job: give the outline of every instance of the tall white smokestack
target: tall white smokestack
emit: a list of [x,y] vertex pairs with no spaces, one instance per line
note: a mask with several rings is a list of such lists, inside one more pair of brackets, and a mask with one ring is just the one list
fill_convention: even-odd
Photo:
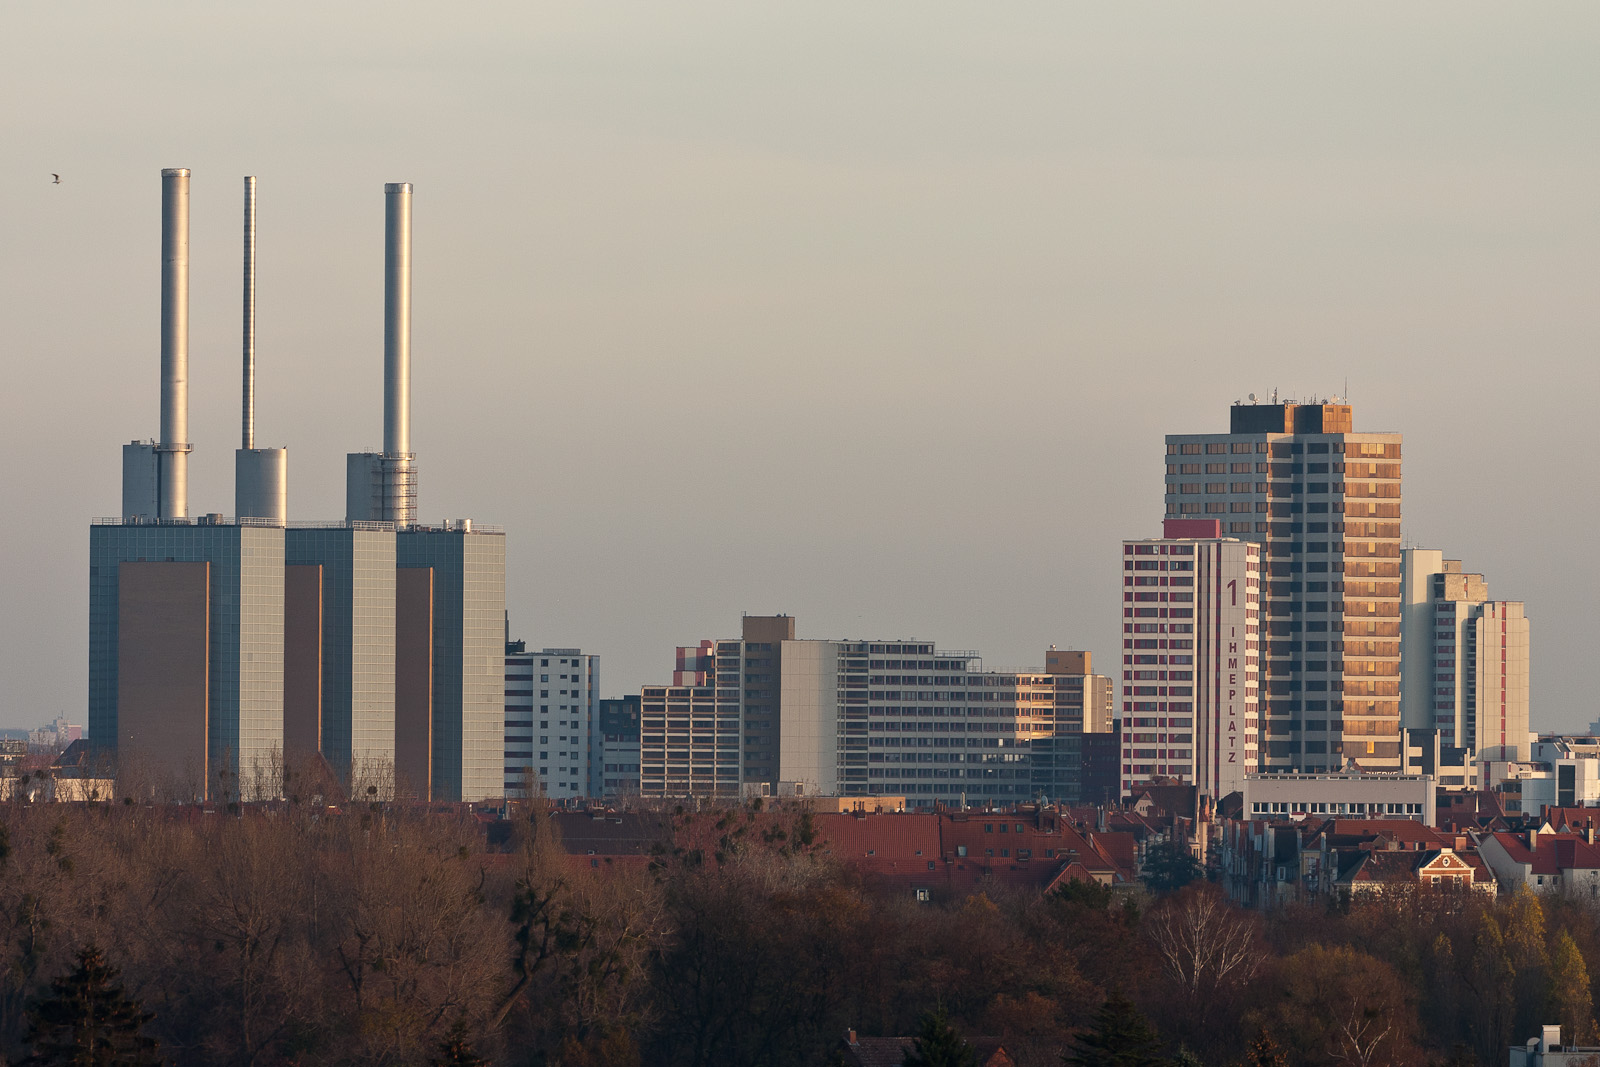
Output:
[[284,525],[287,521],[287,457],[285,448],[255,449],[255,286],[256,264],[256,177],[246,176],[244,182],[242,355],[243,361],[242,425],[242,447],[236,451],[235,516],[242,520],[248,518]]
[[161,349],[161,395],[160,440],[158,444],[158,514],[160,518],[187,518],[187,457],[192,447],[188,440],[187,411],[188,362],[189,170],[183,167],[162,170]]
[[256,177],[247,175],[244,179],[243,265],[243,319],[242,328],[243,386],[242,409],[242,448],[246,450],[254,449],[255,393],[255,250],[256,228]]
[[357,453],[347,456],[347,519],[388,522],[404,527],[416,523],[416,476],[410,438],[411,214],[412,184],[388,182],[385,186],[384,407],[384,447],[382,453]]
[[410,183],[386,183],[384,365],[385,383],[384,452],[389,457],[407,457],[411,454],[409,427],[410,413],[411,241],[411,210],[412,188]]

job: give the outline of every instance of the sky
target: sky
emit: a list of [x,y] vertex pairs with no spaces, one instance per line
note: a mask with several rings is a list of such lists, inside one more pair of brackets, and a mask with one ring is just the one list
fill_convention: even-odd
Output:
[[604,696],[670,680],[674,646],[738,634],[741,614],[794,614],[801,638],[914,638],[982,652],[987,666],[1040,668],[1048,646],[1089,648],[1108,669],[1118,653],[1120,540],[1160,535],[1165,433],[1226,431],[1229,405],[1247,395],[1349,396],[1358,430],[1404,433],[1404,537],[1485,573],[1493,597],[1526,601],[1532,627],[1534,729],[1578,730],[1596,717],[1587,661],[1596,648],[1600,569],[1582,562],[1600,524],[1593,408],[1600,385],[1600,4],[787,3],[181,3],[13,1],[0,8],[0,488],[0,727],[86,715],[88,520],[120,510],[120,445],[158,433],[159,169],[191,167],[190,511],[232,512],[233,450],[239,446],[241,177],[258,175],[258,445],[289,447],[291,519],[341,518],[345,453],[381,447],[383,183],[414,182],[413,436],[424,521],[466,516],[505,527],[512,636],[598,653]]

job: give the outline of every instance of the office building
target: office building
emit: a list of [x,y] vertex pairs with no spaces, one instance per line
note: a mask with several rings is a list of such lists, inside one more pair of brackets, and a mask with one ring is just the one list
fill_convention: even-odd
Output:
[[1441,731],[1435,728],[1418,728],[1406,726],[1403,731],[1406,747],[1406,773],[1428,775],[1434,779],[1440,788],[1465,792],[1477,790],[1479,781],[1478,766],[1475,754],[1469,749],[1441,743]]
[[1228,433],[1166,436],[1165,516],[1218,520],[1222,534],[1262,545],[1263,595],[1261,690],[1264,770],[1313,772],[1342,769],[1350,759],[1366,770],[1399,770],[1403,759],[1400,731],[1400,582],[1401,434],[1355,432],[1352,407],[1336,402],[1234,404]]
[[1393,773],[1365,774],[1260,774],[1249,774],[1242,783],[1244,812],[1248,818],[1290,817],[1300,815],[1316,817],[1405,818],[1433,827],[1436,820],[1436,782],[1431,776]]
[[[680,648],[673,686],[647,686],[641,694],[640,789],[646,795],[735,795],[743,793],[854,795],[904,795],[912,806],[1028,800],[1035,794],[1031,747],[1062,732],[1082,733],[1082,722],[1104,725],[1105,694],[1111,681],[1088,673],[1088,655],[1061,654],[1055,672],[986,672],[977,653],[940,651],[931,643],[916,641],[834,641],[793,639],[793,618],[746,616],[742,640],[708,641]],[[1062,792],[1077,788],[1051,748],[1050,776],[1040,783]]]
[[591,729],[598,716],[598,655],[585,655],[577,648],[548,648],[530,653],[520,641],[507,645],[506,660],[504,789],[507,796],[543,795],[557,800],[599,795],[591,789],[589,778],[593,739]]
[[1261,547],[1253,542],[1218,535],[1217,520],[1169,519],[1164,522],[1164,538],[1123,543],[1123,780],[1125,793],[1147,785],[1181,782],[1216,800],[1243,788],[1244,776],[1259,769],[1259,711]]
[[1463,573],[1461,561],[1444,559],[1438,550],[1408,549],[1402,553],[1403,596],[1402,637],[1402,710],[1407,728],[1437,728],[1443,748],[1459,748],[1485,759],[1514,761],[1527,759],[1529,737],[1530,629],[1523,602],[1491,600],[1482,574]]
[[647,796],[700,796],[737,797],[741,795],[741,681],[742,641],[733,640],[678,647],[671,686],[645,686],[640,693],[640,792]]
[[1547,735],[1530,742],[1527,754],[1523,760],[1511,760],[1498,756],[1485,757],[1479,761],[1482,788],[1498,794],[1505,812],[1543,816],[1547,807],[1572,808],[1591,808],[1600,806],[1600,739],[1592,735]]
[[598,744],[591,744],[591,750],[599,752],[600,767],[591,774],[593,795],[616,798],[639,795],[640,789],[640,726],[641,704],[639,695],[631,694],[623,697],[603,699],[598,703]]
[[1114,681],[1108,676],[1093,674],[1091,652],[1050,649],[1046,654],[1045,672],[1053,681],[1053,721],[1050,729],[1031,739],[1029,750],[1032,790],[1036,796],[1066,803],[1097,802],[1107,793],[1113,801],[1117,794],[1117,776],[1114,770],[1109,791],[1094,771],[1108,762],[1115,769],[1118,754],[1113,751],[1109,761],[1096,759],[1091,746],[1113,736]]

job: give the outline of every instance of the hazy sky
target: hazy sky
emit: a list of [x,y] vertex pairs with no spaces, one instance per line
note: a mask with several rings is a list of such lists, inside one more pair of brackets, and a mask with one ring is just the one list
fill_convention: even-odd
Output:
[[192,167],[191,510],[232,512],[233,449],[238,448],[241,176],[259,175],[258,444],[289,446],[292,518],[340,518],[345,454],[381,445],[383,182],[415,183],[414,428],[424,519],[464,516],[505,525],[513,635],[600,653],[606,696],[669,679],[674,645],[737,634],[741,612],[794,614],[802,637],[917,637],[984,653],[988,665],[1041,667],[1047,646],[1089,647],[1110,667],[1119,641],[1119,540],[1160,533],[1164,433],[1225,431],[1229,403],[1248,394],[1349,394],[1359,429],[1404,432],[1404,536],[1486,573],[1492,596],[1526,600],[1534,631],[1534,728],[1579,728],[1591,719],[1597,620],[1595,406],[1600,389],[1600,4],[794,3],[790,4],[12,3],[0,7],[0,480],[5,510],[0,577],[0,726],[86,714],[88,520],[120,510],[120,445],[158,433],[159,168]]

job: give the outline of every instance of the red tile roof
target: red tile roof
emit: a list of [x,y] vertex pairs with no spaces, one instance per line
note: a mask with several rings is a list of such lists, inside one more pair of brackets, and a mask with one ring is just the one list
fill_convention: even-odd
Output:
[[1582,836],[1575,834],[1544,833],[1537,836],[1535,849],[1529,850],[1525,833],[1497,832],[1491,835],[1514,863],[1530,866],[1530,873],[1541,875],[1556,875],[1566,870],[1600,869],[1600,846],[1591,845]]

